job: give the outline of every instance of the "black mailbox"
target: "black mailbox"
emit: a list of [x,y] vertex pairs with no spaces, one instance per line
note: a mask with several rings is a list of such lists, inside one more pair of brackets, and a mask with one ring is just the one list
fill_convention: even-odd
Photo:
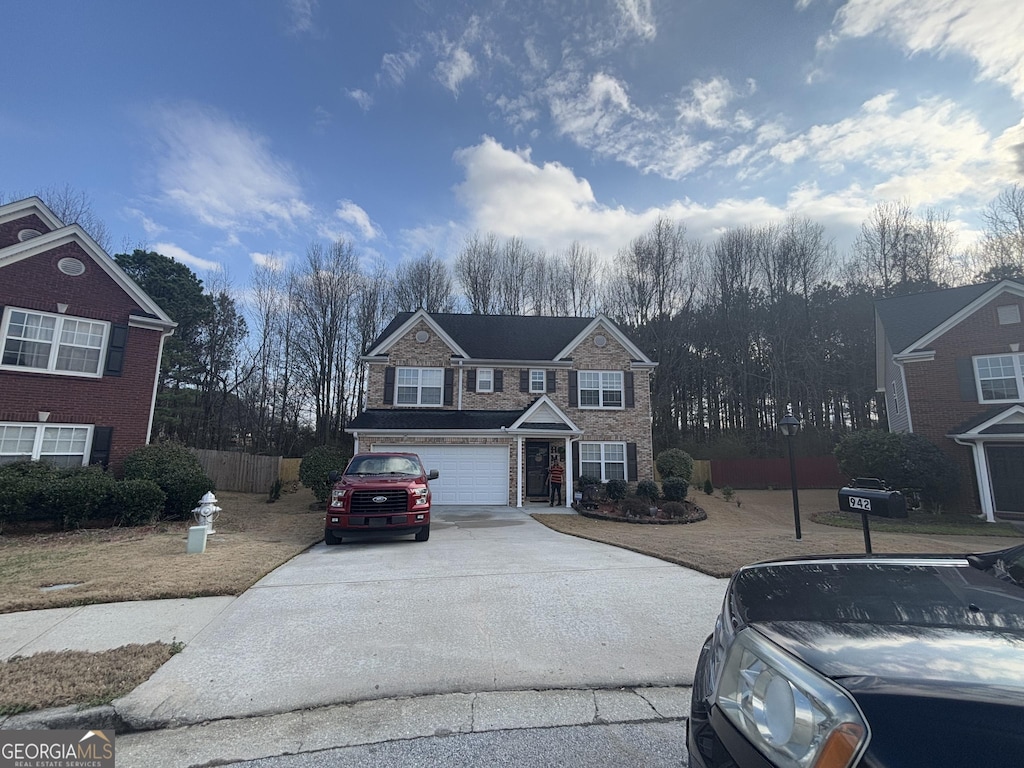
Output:
[[841,511],[870,514],[890,518],[904,518],[908,517],[906,502],[902,492],[885,489],[858,487],[844,487],[838,492],[839,506]]

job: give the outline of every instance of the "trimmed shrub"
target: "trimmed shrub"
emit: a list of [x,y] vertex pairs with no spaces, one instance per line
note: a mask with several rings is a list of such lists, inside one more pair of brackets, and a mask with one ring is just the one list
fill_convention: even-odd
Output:
[[326,445],[314,447],[304,456],[300,464],[299,477],[302,484],[311,489],[319,502],[326,502],[332,486],[327,475],[333,470],[342,472],[347,465],[351,457],[348,452],[339,447]]
[[195,454],[185,446],[177,443],[160,443],[139,448],[126,457],[124,468],[124,479],[148,479],[154,481],[166,495],[162,517],[174,519],[185,519],[204,494],[214,489],[214,483],[205,473]]
[[669,477],[663,480],[662,487],[664,496],[666,500],[680,502],[685,500],[689,490],[689,485],[688,481],[681,477]]
[[704,483],[703,490],[706,495],[713,495],[714,489],[711,479],[707,478]]
[[637,497],[652,502],[658,498],[660,493],[657,483],[652,480],[640,480],[637,484],[635,493]]
[[[48,513],[43,501],[43,492],[60,477],[60,470],[51,463],[28,460],[27,459],[0,466],[0,530],[6,522],[22,522],[30,520],[53,520],[54,516]],[[57,517],[56,522],[60,525],[61,519]]]
[[708,519],[706,512],[698,507],[689,507],[679,502],[671,501],[673,502],[666,502],[662,507],[662,511],[665,516],[674,520],[683,520],[690,523]]
[[577,483],[580,487],[597,486],[602,484],[600,479],[590,476],[585,475],[581,475],[578,479]]
[[692,477],[693,467],[693,459],[689,454],[679,448],[671,448],[660,453],[656,459],[656,466],[663,480],[670,478],[683,478],[688,484]]
[[605,487],[608,498],[614,501],[619,501],[627,497],[628,491],[628,483],[622,479],[613,479],[608,481]]
[[42,491],[41,499],[43,504],[64,529],[72,527],[77,528],[97,517],[105,517],[109,513],[111,496],[117,481],[99,466],[76,469],[66,470]]
[[959,470],[954,461],[933,443],[923,436],[909,433],[892,433],[882,430],[862,430],[845,436],[835,449],[840,470],[851,477],[875,477],[883,480],[895,489],[919,489],[921,497],[934,509],[956,496],[959,488]]
[[145,478],[119,481],[114,488],[111,499],[111,507],[118,525],[131,526],[148,525],[158,520],[166,502],[166,494],[155,481]]
[[652,504],[646,500],[636,496],[632,496],[621,500],[618,505],[619,510],[625,515],[631,517],[650,517]]

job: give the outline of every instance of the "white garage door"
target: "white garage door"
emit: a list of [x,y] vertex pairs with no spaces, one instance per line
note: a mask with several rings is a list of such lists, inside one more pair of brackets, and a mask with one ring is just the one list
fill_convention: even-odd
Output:
[[428,471],[434,469],[438,470],[439,478],[430,482],[433,503],[440,505],[508,505],[508,448],[501,446],[392,445],[375,444],[372,451],[401,451],[417,453]]

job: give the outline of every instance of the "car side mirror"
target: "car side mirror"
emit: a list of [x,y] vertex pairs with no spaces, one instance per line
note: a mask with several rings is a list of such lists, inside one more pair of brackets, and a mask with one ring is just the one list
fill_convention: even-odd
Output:
[[339,474],[337,470],[331,470],[328,474],[328,479],[332,484],[338,482]]
[[428,476],[428,480],[433,480],[438,478],[439,474],[438,470],[434,469],[429,471]]

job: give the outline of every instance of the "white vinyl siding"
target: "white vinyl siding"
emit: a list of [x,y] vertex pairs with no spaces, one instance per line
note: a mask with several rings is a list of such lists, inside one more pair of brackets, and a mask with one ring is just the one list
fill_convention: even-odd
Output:
[[626,444],[621,442],[589,443],[580,443],[581,474],[605,481],[613,479],[626,479]]
[[92,427],[84,425],[52,425],[7,423],[0,425],[0,465],[24,459],[45,460],[62,467],[83,466],[87,461],[91,437]]
[[91,376],[101,376],[101,362],[110,327],[108,323],[52,314],[8,308],[3,325],[3,349],[0,367],[21,370],[31,370]]
[[578,402],[580,408],[604,408],[619,409],[623,407],[624,399],[624,378],[622,372],[580,371],[578,375]]
[[411,406],[440,406],[442,402],[444,375],[442,368],[398,368],[395,393],[395,404]]

